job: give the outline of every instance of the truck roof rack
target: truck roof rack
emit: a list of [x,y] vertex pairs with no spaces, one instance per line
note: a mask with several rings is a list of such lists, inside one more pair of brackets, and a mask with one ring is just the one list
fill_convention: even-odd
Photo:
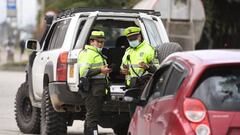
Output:
[[86,8],[81,7],[77,8],[73,8],[60,11],[60,12],[57,16],[57,18],[61,18],[63,17],[70,16],[75,13],[86,12],[92,12],[96,11],[105,12],[117,12],[132,13],[146,13],[146,14],[159,16],[161,15],[160,12],[158,12],[154,10],[150,10],[136,9],[114,9],[98,8]]

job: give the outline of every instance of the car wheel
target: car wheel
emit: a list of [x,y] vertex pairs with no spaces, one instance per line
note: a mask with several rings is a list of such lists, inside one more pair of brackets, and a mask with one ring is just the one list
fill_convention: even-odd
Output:
[[67,126],[65,116],[61,113],[55,111],[52,105],[49,94],[49,88],[47,87],[45,87],[43,94],[42,100],[41,115],[41,135],[66,135],[67,133]]
[[28,87],[27,82],[23,82],[25,83],[22,83],[17,92],[15,100],[15,118],[18,126],[21,132],[31,134],[39,134],[40,132],[40,109],[32,106],[29,96],[29,91]]
[[129,123],[127,122],[125,123],[117,124],[113,129],[114,133],[117,135],[127,135]]
[[169,55],[176,52],[180,52],[184,50],[183,49],[178,43],[171,42],[167,42],[169,43],[164,43],[160,45],[156,48],[157,53],[157,57],[159,61],[160,64],[168,55]]

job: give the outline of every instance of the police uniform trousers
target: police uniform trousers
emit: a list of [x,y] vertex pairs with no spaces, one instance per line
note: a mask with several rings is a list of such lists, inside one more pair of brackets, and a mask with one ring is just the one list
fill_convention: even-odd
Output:
[[82,96],[84,100],[85,104],[86,112],[87,110],[84,126],[86,128],[90,128],[97,129],[98,121],[99,123],[100,114],[102,110],[102,107],[104,99],[106,86],[106,80],[104,79],[97,79],[99,80],[94,79],[90,81],[91,83],[90,90],[87,92],[81,93]]

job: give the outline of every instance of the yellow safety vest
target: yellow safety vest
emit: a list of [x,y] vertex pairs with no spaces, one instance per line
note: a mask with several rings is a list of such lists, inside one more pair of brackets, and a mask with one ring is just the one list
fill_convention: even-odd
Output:
[[[126,51],[122,59],[121,69],[122,67],[123,69],[123,65],[124,65],[128,66],[130,74],[125,76],[126,81],[127,85],[130,85],[130,82],[131,78],[141,76],[148,73],[148,72],[144,70],[145,69],[139,67],[139,63],[142,62],[143,62],[147,64],[152,63],[157,66],[159,65],[159,64],[155,56],[155,51],[153,47],[149,45],[146,41],[143,41],[142,43],[135,48],[133,48],[129,47]],[[136,73],[137,73],[137,75],[135,74]],[[135,71],[135,73],[134,72]]]
[[[79,53],[78,60],[79,71],[80,77],[86,77],[87,73],[88,73],[89,69],[94,69],[101,68],[103,66],[107,64],[106,60],[102,57],[95,47],[90,45],[86,45],[84,50]],[[103,79],[107,76],[101,73],[99,74],[90,78],[94,79]]]

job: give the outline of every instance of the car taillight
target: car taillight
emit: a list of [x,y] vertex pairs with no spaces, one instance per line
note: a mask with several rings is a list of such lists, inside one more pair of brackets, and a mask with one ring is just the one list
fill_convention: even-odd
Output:
[[183,108],[185,117],[189,120],[192,128],[195,132],[198,135],[210,135],[210,131],[208,119],[207,115],[207,111],[204,105],[200,100],[196,99],[186,98],[188,99],[185,99]]
[[184,113],[188,120],[192,122],[199,122],[203,120],[206,115],[206,110],[204,106],[201,102],[202,101],[200,101],[196,99],[186,99],[184,102]]
[[67,66],[68,52],[64,52],[60,54],[58,58],[57,65],[57,71],[56,73],[57,81],[66,81],[67,79]]

